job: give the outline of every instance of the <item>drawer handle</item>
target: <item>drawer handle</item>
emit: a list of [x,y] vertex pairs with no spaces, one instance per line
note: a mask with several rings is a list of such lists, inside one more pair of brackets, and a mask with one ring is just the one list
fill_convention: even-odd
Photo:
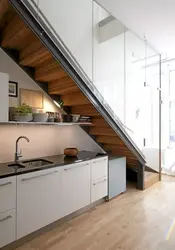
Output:
[[5,186],[13,183],[9,181],[10,182],[8,182],[1,184],[0,183],[0,187]]
[[103,162],[101,161],[107,161],[107,159],[101,159],[103,160],[93,161],[93,165],[95,163]]
[[99,181],[95,183],[93,183],[94,187],[96,185],[107,181],[107,178],[103,178],[105,179]]
[[86,164],[75,166],[76,167],[65,168],[64,171],[67,171],[75,169],[81,167],[89,165],[89,163],[86,163]]
[[37,178],[47,176],[58,172],[60,171],[55,171],[53,172],[52,172],[44,174],[37,176],[30,177],[28,178],[24,178],[20,180],[25,181],[31,180]]
[[8,215],[8,216],[0,220],[0,222],[6,221],[7,220],[13,217],[11,216],[13,215]]

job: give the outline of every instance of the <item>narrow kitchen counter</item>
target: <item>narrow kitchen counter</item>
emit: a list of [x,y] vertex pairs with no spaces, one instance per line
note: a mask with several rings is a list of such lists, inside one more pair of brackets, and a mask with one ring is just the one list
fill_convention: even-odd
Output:
[[[97,158],[102,157],[103,157],[107,154],[103,154],[89,151],[80,151],[76,157],[67,157],[63,154],[51,156],[37,158],[33,159],[28,159],[31,160],[29,161],[42,159],[43,160],[49,161],[52,162],[43,166],[25,166],[24,168],[20,168],[16,169],[8,166],[9,165],[15,163],[13,162],[1,163],[0,166],[0,178],[8,177],[12,176],[41,170],[45,169],[52,168],[60,166],[60,167],[66,165],[81,162],[86,161]],[[20,161],[19,164],[23,165],[23,161],[27,161],[28,160],[24,160],[22,161]]]

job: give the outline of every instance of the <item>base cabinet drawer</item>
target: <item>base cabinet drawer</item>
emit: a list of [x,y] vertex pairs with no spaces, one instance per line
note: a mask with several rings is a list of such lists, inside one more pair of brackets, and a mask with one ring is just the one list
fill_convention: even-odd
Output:
[[106,156],[107,157],[98,158],[100,159],[95,159],[91,161],[91,179],[94,180],[104,177],[108,175],[108,157]]
[[103,177],[103,178],[98,179],[92,182],[91,191],[91,203],[92,203],[98,200],[107,196],[108,192],[108,182],[107,177]]
[[2,213],[0,213],[0,248],[16,240],[16,210],[15,209]]
[[16,208],[16,176],[12,176],[14,177],[9,177],[0,179],[0,214],[2,211],[2,213],[8,210],[11,210]]

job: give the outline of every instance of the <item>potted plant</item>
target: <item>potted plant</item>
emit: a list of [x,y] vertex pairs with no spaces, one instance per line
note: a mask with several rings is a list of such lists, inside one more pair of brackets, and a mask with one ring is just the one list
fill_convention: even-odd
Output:
[[48,118],[48,113],[38,112],[40,113],[33,113],[33,121],[36,122],[47,122]]
[[29,107],[31,106],[25,104],[24,102],[21,106],[15,107],[14,107],[12,116],[14,121],[24,122],[28,122],[33,120],[32,111],[32,107]]

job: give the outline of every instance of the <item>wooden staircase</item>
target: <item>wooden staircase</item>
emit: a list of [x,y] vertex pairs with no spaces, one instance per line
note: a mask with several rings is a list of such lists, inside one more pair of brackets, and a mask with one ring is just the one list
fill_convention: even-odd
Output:
[[[138,152],[127,139],[127,137],[124,141],[125,135],[122,138],[119,133],[117,133],[107,120],[92,103],[88,95],[82,91],[70,75],[55,57],[44,44],[33,31],[10,4],[16,1],[0,0],[0,47],[13,58],[42,88],[47,91],[49,95],[58,95],[64,103],[64,106],[69,108],[72,114],[77,114],[91,116],[92,118],[92,126],[88,128],[88,133],[102,146],[104,150],[113,154],[120,156],[125,156],[127,160],[127,164],[131,167],[144,168],[144,158],[138,158],[139,153]],[[142,170],[138,178],[142,179]],[[138,186],[138,188],[143,189],[143,186],[142,188]]]
[[159,174],[155,172],[145,171],[144,186],[145,189],[147,189],[152,186],[156,183],[159,182]]

